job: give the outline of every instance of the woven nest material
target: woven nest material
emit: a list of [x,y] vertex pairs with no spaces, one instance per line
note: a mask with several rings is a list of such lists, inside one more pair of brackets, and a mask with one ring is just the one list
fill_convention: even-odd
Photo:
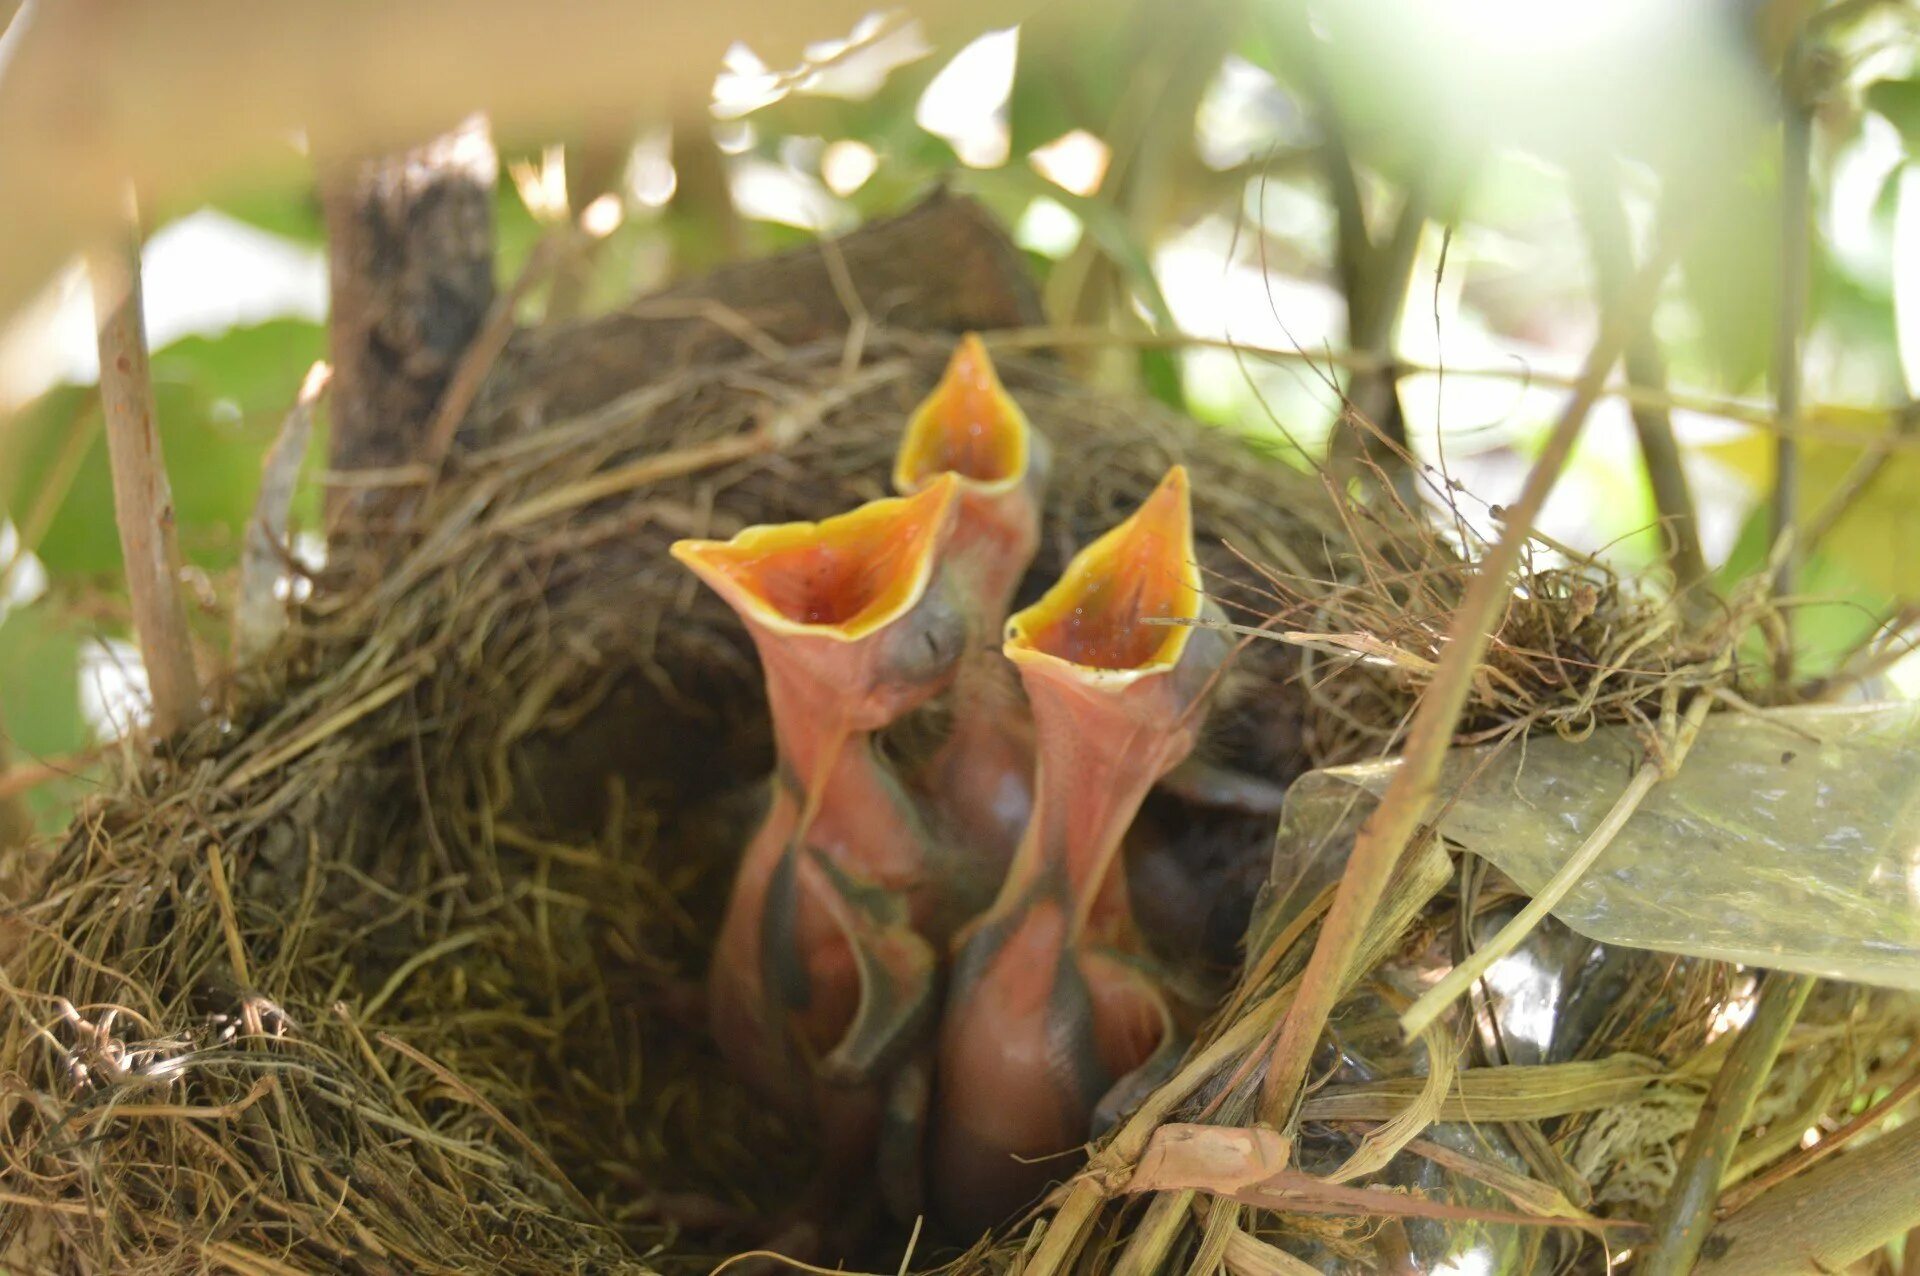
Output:
[[[786,289],[735,305],[652,302],[591,326],[525,337],[502,364],[449,475],[396,514],[384,559],[343,558],[271,657],[228,687],[224,714],[127,769],[37,866],[35,893],[7,916],[6,1021],[0,1041],[4,1261],[31,1271],[690,1271],[755,1240],[809,1171],[808,1142],[734,1087],[688,1009],[769,747],[755,661],[735,619],[666,558],[671,539],[832,513],[882,494],[900,421],[937,378],[952,336],[871,325],[850,340],[781,318]],[[1072,548],[1128,510],[1175,459],[1192,467],[1199,541],[1211,583],[1240,621],[1286,632],[1374,618],[1380,642],[1429,654],[1468,574],[1460,559],[1409,519],[1348,506],[1329,485],[1151,405],[1090,393],[1049,362],[1006,355],[1002,376],[1057,455],[1042,546],[1027,587],[1054,576]],[[1648,605],[1592,574],[1543,575],[1508,619],[1473,726],[1630,720],[1675,680],[1719,677],[1710,654],[1663,636],[1647,651]],[[1274,780],[1385,749],[1422,684],[1419,672],[1256,639],[1242,653],[1205,746],[1217,759]],[[1699,1046],[1723,969],[1618,954],[1588,1041],[1671,1059]],[[1272,1017],[1271,989],[1297,968],[1311,933],[1296,926],[1284,945],[1260,945],[1205,1045],[1213,1070],[1153,1110],[1155,1120],[1244,1094],[1250,1074],[1226,1075]],[[1230,942],[1265,868],[1272,822],[1234,814],[1205,829],[1209,853],[1255,866],[1217,920]],[[1454,914],[1429,881],[1377,963],[1442,944]],[[1675,1137],[1651,1116],[1607,1125],[1606,1167]],[[679,337],[609,371],[609,350],[667,313]],[[1115,1206],[1082,1262],[1110,1267],[1135,1218]],[[1362,1254],[1370,1231],[1306,1222],[1327,1254]],[[1381,1020],[1378,1000],[1349,1006],[1344,1030],[1356,1041]],[[970,1262],[1002,1267],[1023,1242],[975,1247]],[[1639,651],[1634,675],[1599,676],[1622,644]]]

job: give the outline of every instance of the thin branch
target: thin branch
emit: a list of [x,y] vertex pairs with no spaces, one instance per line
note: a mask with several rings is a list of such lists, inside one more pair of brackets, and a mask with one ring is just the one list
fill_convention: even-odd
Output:
[[[1441,374],[1440,366],[1348,350],[1274,347],[1229,337],[1210,337],[1185,333],[1138,333],[1069,326],[1007,328],[981,334],[990,350],[1060,349],[1088,345],[1216,349],[1271,362],[1328,365],[1354,370],[1392,366],[1397,378]],[[1796,425],[1800,439],[1866,449],[1886,448],[1897,454],[1920,452],[1920,433],[1889,438],[1884,431],[1866,425],[1897,427],[1911,408],[1824,405],[1803,407]],[[1618,380],[1603,388],[1600,396],[1672,411],[1688,411],[1771,431],[1777,428],[1773,412],[1763,405],[1740,399],[1687,390],[1653,391]],[[1443,372],[1448,379],[1503,381],[1538,389],[1573,390],[1580,377],[1516,364],[1501,366],[1447,366]]]
[[1810,976],[1772,970],[1764,980],[1753,1016],[1741,1031],[1711,1087],[1683,1151],[1679,1167],[1656,1224],[1656,1240],[1640,1270],[1640,1276],[1684,1276],[1694,1268],[1714,1222],[1713,1208],[1723,1175],[1757,1097],[1789,1032],[1816,981]]
[[0,859],[6,858],[7,853],[25,846],[32,836],[34,825],[32,817],[20,793],[9,789],[4,783],[15,774],[10,761],[11,750],[4,720],[0,717]]
[[137,635],[148,677],[155,735],[164,739],[192,724],[200,715],[200,693],[179,577],[180,559],[176,540],[174,508],[158,432],[142,307],[138,234],[130,226],[115,244],[93,251],[88,258],[98,333],[101,397],[107,437],[116,516]]
[[247,526],[242,547],[239,580],[232,624],[235,662],[249,664],[266,651],[286,627],[286,607],[275,591],[285,574],[290,511],[313,428],[316,407],[329,382],[332,370],[325,362],[313,364],[262,463],[262,479],[252,519]]
[[[1657,511],[1670,539],[1669,560],[1679,592],[1685,594],[1709,576],[1699,537],[1697,512],[1666,405],[1650,400],[1631,403],[1631,413]],[[1633,258],[1630,228],[1611,172],[1583,166],[1576,171],[1575,190],[1586,227],[1598,290],[1602,297],[1610,297],[1629,284]],[[1667,394],[1666,366],[1656,338],[1650,326],[1633,335],[1623,359],[1628,385],[1662,398]]]
[[[1800,484],[1798,423],[1802,382],[1801,352],[1808,284],[1811,229],[1811,178],[1812,108],[1806,97],[1808,46],[1803,35],[1789,52],[1781,83],[1783,106],[1780,240],[1778,251],[1780,292],[1773,362],[1777,423],[1775,480],[1771,506],[1772,542],[1779,556],[1772,584],[1776,598],[1793,594],[1801,550],[1791,540],[1796,523]],[[1782,640],[1775,656],[1775,675],[1784,686],[1791,678],[1793,666],[1792,614],[1781,613]]]
[[1262,1117],[1275,1126],[1285,1125],[1304,1081],[1308,1063],[1372,915],[1395,867],[1435,800],[1440,771],[1477,668],[1510,594],[1512,580],[1533,525],[1629,336],[1646,318],[1675,257],[1678,243],[1671,239],[1659,248],[1603,325],[1576,388],[1540,452],[1518,500],[1507,510],[1504,533],[1486,555],[1452,621],[1441,668],[1414,712],[1402,761],[1385,795],[1361,829],[1294,1002],[1274,1048],[1262,1092]]

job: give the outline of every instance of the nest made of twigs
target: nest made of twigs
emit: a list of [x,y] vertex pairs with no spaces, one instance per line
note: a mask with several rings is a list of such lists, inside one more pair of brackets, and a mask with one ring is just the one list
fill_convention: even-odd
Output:
[[[587,406],[505,376],[448,475],[392,504],[382,557],[347,555],[327,570],[286,641],[225,688],[222,714],[116,776],[38,868],[36,894],[7,915],[3,1237],[6,1260],[50,1271],[693,1271],[746,1240],[808,1170],[807,1142],[733,1087],[687,1009],[768,748],[756,668],[737,623],[666,558],[671,539],[835,512],[881,494],[900,421],[937,378],[951,338],[876,328],[863,335],[690,358]],[[1051,579],[1073,547],[1129,509],[1175,459],[1192,467],[1199,541],[1211,584],[1238,622],[1290,640],[1248,639],[1206,746],[1220,758],[1274,780],[1391,748],[1471,565],[1406,510],[1350,503],[1342,489],[1151,405],[1089,393],[1047,362],[1007,357],[1002,375],[1057,455],[1035,581]],[[1679,641],[1659,600],[1584,569],[1534,577],[1502,628],[1472,712],[1474,729],[1632,720],[1678,679],[1697,686],[1727,676],[1712,647]],[[1305,930],[1283,951],[1257,953],[1205,1048],[1263,1012],[1265,991],[1304,956]],[[1622,994],[1685,1000],[1713,979],[1701,967],[1636,953],[1623,960]],[[1666,1019],[1613,1025],[1618,1049],[1686,1051],[1705,1036]],[[1450,902],[1429,906],[1383,960],[1444,942]],[[1086,1262],[1117,1252],[1132,1217],[1116,1211]],[[1319,1222],[1332,1252],[1359,1252],[1353,1230]],[[972,1259],[1000,1265],[1025,1242],[1017,1237]]]

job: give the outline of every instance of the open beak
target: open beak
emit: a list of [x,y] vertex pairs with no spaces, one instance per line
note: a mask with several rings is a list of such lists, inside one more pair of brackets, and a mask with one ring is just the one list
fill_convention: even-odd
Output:
[[1198,727],[1192,710],[1211,675],[1220,643],[1193,625],[1208,613],[1194,554],[1189,486],[1185,469],[1176,465],[1133,515],[1083,549],[1041,600],[1010,618],[1003,650],[1021,674],[1033,708],[1046,810],[1065,825],[1056,842],[1097,860],[1067,865],[1085,915],[1118,888],[1109,860],[1150,786],[1191,751]]
[[1194,550],[1188,477],[1184,466],[1174,466],[1134,514],[1080,551],[1046,595],[1008,621],[1004,651],[1028,680],[1112,693],[1168,674],[1180,664],[1205,606]]
[[915,492],[945,473],[960,480],[962,512],[951,553],[974,584],[989,635],[997,625],[1038,544],[1039,492],[1045,476],[1045,447],[1018,406],[1005,390],[979,337],[968,333],[956,349],[941,382],[911,415],[896,456],[892,481],[897,491]]
[[[819,521],[749,527],[727,541],[681,540],[670,551],[722,597],[745,621],[766,666],[770,693],[810,693],[813,704],[793,707],[804,716],[827,714],[855,725],[878,726],[899,710],[887,698],[901,682],[942,682],[958,653],[958,640],[945,631],[908,642],[915,624],[952,626],[940,608],[926,608],[941,553],[952,532],[958,512],[959,480],[945,474],[909,496],[874,500],[849,512]],[[952,653],[944,659],[928,659],[927,651]]]
[[952,525],[958,482],[945,475],[909,496],[874,500],[851,511],[819,521],[747,527],[728,541],[680,540],[669,551],[725,599],[757,631],[853,644],[892,623],[922,598],[932,576],[935,555]]
[[896,458],[893,479],[897,491],[916,491],[942,473],[954,473],[973,490],[989,493],[1010,492],[1025,479],[1031,459],[1032,431],[1023,413],[1003,387],[981,340],[974,334],[966,334],[955,351],[941,381],[910,417]]

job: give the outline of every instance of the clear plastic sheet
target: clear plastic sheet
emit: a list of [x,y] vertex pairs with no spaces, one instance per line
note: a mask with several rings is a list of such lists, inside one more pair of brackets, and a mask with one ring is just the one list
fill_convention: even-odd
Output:
[[[1595,940],[1920,991],[1920,705],[1901,703],[1714,714],[1675,779],[1658,786],[1555,913],[1566,925]],[[1644,754],[1639,739],[1625,728],[1606,728],[1577,743],[1546,735],[1507,747],[1458,750],[1448,759],[1442,782],[1442,835],[1492,862],[1527,891],[1539,890],[1609,810]],[[1342,870],[1356,825],[1387,787],[1396,762],[1312,772],[1294,784],[1282,822],[1273,877],[1277,920],[1282,921]]]

